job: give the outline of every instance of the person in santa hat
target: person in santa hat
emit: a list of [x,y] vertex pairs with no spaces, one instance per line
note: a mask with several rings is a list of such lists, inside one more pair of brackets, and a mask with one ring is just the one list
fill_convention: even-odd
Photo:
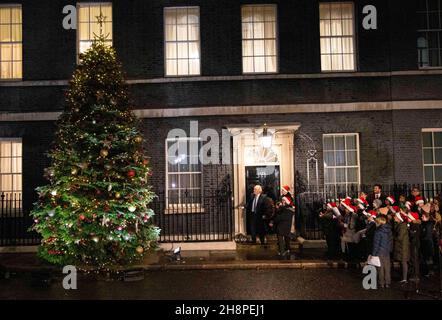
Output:
[[399,282],[403,284],[408,282],[408,264],[410,257],[410,244],[408,228],[407,222],[408,220],[407,216],[406,209],[400,209],[399,212],[395,213],[394,218],[393,238],[394,240],[393,259],[401,263],[402,271],[402,280]]
[[410,280],[415,282],[419,281],[420,271],[420,226],[421,222],[418,213],[409,211],[407,213],[407,217],[409,225],[410,250],[410,274],[414,275]]
[[283,196],[281,202],[276,214],[272,220],[271,224],[275,227],[275,231],[277,235],[279,252],[278,251],[278,255],[282,258],[290,259],[290,235],[292,219],[294,215],[294,209],[291,200],[287,197]]
[[365,232],[364,240],[365,244],[366,256],[370,255],[373,249],[373,247],[374,235],[377,227],[376,222],[375,220],[377,216],[377,212],[375,210],[371,210],[368,212],[370,216],[367,216],[367,226]]
[[335,202],[330,202],[325,205],[319,216],[320,220],[321,227],[324,233],[326,239],[327,247],[327,251],[326,255],[328,259],[336,258],[339,254],[340,231],[339,226],[339,220],[342,216],[338,207]]
[[421,196],[421,192],[419,188],[417,187],[413,187],[412,189],[410,198],[408,199],[411,204],[411,206],[410,210],[413,212],[417,212],[419,211],[419,207],[424,205],[425,203],[425,199]]
[[345,210],[344,219],[344,232],[342,236],[341,241],[342,252],[345,253],[346,258],[350,261],[355,261],[357,257],[356,256],[357,253],[356,248],[356,224],[358,216],[357,215],[357,208],[351,203],[351,199],[345,198],[341,203]]

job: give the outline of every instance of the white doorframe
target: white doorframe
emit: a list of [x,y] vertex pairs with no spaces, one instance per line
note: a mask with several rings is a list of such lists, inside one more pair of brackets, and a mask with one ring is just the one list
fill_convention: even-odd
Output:
[[245,150],[249,147],[257,147],[260,142],[258,136],[262,131],[263,126],[258,126],[248,125],[227,127],[233,137],[233,166],[234,184],[233,188],[234,200],[234,229],[235,235],[240,234],[246,234],[246,222],[245,202],[246,196],[245,173],[245,167],[249,165],[279,165],[280,169],[280,181],[281,185],[288,185],[294,190],[295,183],[294,182],[295,177],[294,164],[294,134],[299,128],[301,124],[293,123],[267,123],[267,127],[273,134],[273,145],[278,146],[272,150],[277,154],[277,162],[253,162],[253,159],[246,159]]

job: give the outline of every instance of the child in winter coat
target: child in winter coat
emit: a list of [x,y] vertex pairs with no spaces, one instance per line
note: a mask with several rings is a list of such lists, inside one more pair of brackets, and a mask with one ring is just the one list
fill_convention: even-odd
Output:
[[292,221],[295,211],[289,198],[284,196],[279,207],[275,216],[274,216],[272,224],[274,225],[278,240],[279,252],[279,256],[283,258],[290,258],[290,233]]
[[391,284],[391,271],[390,254],[392,250],[392,235],[391,226],[387,222],[387,218],[382,215],[377,217],[376,222],[378,226],[375,232],[374,239],[373,247],[372,256],[379,256],[381,266],[378,269],[379,280],[379,284],[381,288],[389,288]]

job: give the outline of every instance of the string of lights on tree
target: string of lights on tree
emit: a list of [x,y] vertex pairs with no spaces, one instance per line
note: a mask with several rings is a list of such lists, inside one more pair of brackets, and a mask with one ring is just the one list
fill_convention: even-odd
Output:
[[52,165],[45,170],[45,177],[50,181],[47,185],[37,188],[39,199],[32,212],[35,223],[32,228],[42,235],[42,244],[39,251],[39,256],[54,264],[80,263],[103,269],[113,265],[126,265],[143,258],[148,250],[157,246],[159,230],[152,222],[154,212],[147,206],[155,196],[148,184],[148,179],[151,174],[148,158],[144,155],[143,138],[138,129],[138,121],[130,107],[130,101],[122,70],[114,49],[106,45],[103,37],[99,37],[93,43],[91,48],[80,56],[80,60],[66,94],[66,107],[59,120],[52,149],[49,153]]

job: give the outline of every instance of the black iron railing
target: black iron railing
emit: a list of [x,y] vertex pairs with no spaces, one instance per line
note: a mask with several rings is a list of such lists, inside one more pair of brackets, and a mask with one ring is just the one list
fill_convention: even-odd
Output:
[[20,246],[35,245],[40,243],[40,238],[37,233],[28,231],[33,222],[28,213],[24,213],[22,206],[22,200],[21,193],[10,193],[2,192],[0,195],[0,246]]
[[189,192],[184,191],[180,197],[168,196],[162,192],[158,193],[156,199],[149,205],[155,211],[155,224],[161,229],[160,242],[177,242],[220,241],[228,241],[233,239],[233,201],[231,192],[215,192],[201,196],[197,196],[193,195]]

